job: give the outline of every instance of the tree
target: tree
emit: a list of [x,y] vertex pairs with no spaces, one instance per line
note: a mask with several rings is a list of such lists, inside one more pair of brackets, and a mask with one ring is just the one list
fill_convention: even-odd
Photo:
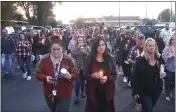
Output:
[[1,4],[1,19],[4,20],[12,20],[13,19],[13,15],[15,12],[17,8],[17,5],[16,7],[15,2],[9,1],[11,2],[7,1],[2,1]]
[[52,26],[56,26],[57,25],[57,21],[53,18],[48,18],[46,21],[46,25]]
[[[170,22],[170,18],[171,10],[170,9],[166,9],[164,10],[159,14],[157,19],[161,21],[162,22]],[[173,15],[173,10],[172,13]]]
[[26,2],[22,1],[24,2],[16,2],[17,6],[20,7],[25,11],[25,15],[27,19],[30,24],[33,24],[37,17],[36,15],[36,11],[37,7],[36,6],[36,2],[34,1],[24,1]]
[[[25,12],[25,16],[26,16],[29,22],[29,23],[33,24],[36,19],[37,21],[37,25],[44,25],[46,20],[48,19],[48,17],[54,16],[53,11],[52,13],[53,8],[57,2],[45,1],[27,1],[25,2],[16,2],[18,6],[22,8]],[[59,2],[61,4],[63,2]]]
[[74,23],[75,26],[77,26],[77,28],[83,28],[84,26],[84,20],[81,18],[80,18],[76,19],[76,21]]
[[148,18],[144,18],[143,20],[143,24],[148,25],[152,25],[152,20],[151,20]]
[[25,21],[25,19],[21,13],[17,12],[16,11],[13,15],[13,19],[17,21]]
[[57,23],[58,25],[62,25],[63,24],[62,20],[58,20]]

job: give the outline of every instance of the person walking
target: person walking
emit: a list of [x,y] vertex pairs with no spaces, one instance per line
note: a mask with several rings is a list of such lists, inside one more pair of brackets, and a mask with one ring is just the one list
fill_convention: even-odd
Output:
[[86,105],[85,112],[115,112],[114,100],[115,88],[115,81],[117,77],[117,73],[116,69],[115,60],[110,54],[108,51],[106,42],[103,37],[99,36],[101,37],[96,37],[93,42],[91,50],[90,57],[88,58],[87,71],[85,75],[85,78],[87,82],[86,85],[86,89],[87,101]]
[[162,57],[159,53],[158,50],[157,45],[154,39],[150,38],[148,38],[145,42],[142,54],[141,55],[141,56],[136,59],[136,64],[135,64],[133,76],[132,81],[133,86],[132,86],[134,97],[137,101],[139,98],[142,105],[142,112],[153,112],[153,108],[154,108],[158,100],[163,88],[163,84],[162,79],[165,75],[164,68],[165,63]]
[[89,47],[86,42],[85,37],[80,35],[79,37],[79,34],[76,38],[76,45],[74,46],[72,52],[71,50],[71,55],[74,59],[76,63],[76,67],[80,77],[79,78],[75,80],[75,97],[74,102],[75,104],[79,103],[80,99],[79,101],[79,96],[80,86],[81,88],[81,97],[84,98],[85,98],[85,89],[84,91],[85,85],[85,77],[84,79],[85,71],[85,66],[87,57],[90,51]]
[[173,35],[169,41],[169,45],[168,43],[167,46],[164,48],[163,53],[162,55],[165,61],[166,65],[166,70],[165,68],[166,74],[166,78],[165,76],[164,81],[165,91],[166,97],[165,97],[167,101],[170,101],[172,97],[171,91],[174,89],[175,85],[175,59],[176,53],[175,44],[174,40],[175,42],[175,35]]
[[72,92],[73,88],[73,82],[78,76],[78,72],[77,74],[76,69],[74,61],[71,57],[65,54],[64,55],[64,50],[66,50],[66,48],[64,42],[60,40],[53,40],[51,44],[50,51],[50,53],[45,55],[41,61],[39,63],[36,68],[36,78],[41,81],[43,82],[43,90],[45,99],[47,104],[51,111],[52,112],[68,112],[71,101]]
[[[19,65],[23,73],[23,77],[24,79],[27,78],[27,80],[31,80],[32,76],[31,78],[31,60],[32,50],[32,46],[31,42],[27,39],[25,38],[24,33],[21,32],[19,35],[19,39],[20,39],[17,43],[16,54],[19,61]],[[26,72],[25,68],[25,64],[26,64],[27,72]]]

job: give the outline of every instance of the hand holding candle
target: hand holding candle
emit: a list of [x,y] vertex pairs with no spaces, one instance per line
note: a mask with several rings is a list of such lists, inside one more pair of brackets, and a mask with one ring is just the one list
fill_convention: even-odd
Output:
[[103,74],[103,71],[98,71],[100,72],[96,72],[91,75],[93,77],[91,78],[98,79],[102,78]]
[[71,79],[71,75],[64,67],[63,69],[62,67],[61,72],[65,78],[70,80]]
[[62,68],[61,71],[61,73],[65,75],[65,73],[66,75],[68,71],[64,68]]
[[100,78],[100,83],[103,84],[107,81],[107,76],[104,76]]
[[103,71],[99,71],[99,74],[100,78],[103,77]]
[[164,78],[166,75],[165,71],[164,73],[165,66],[163,65],[161,65],[160,68],[160,78]]

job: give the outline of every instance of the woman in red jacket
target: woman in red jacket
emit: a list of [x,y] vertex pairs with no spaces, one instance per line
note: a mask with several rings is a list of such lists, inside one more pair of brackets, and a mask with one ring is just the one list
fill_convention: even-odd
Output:
[[87,101],[85,112],[115,112],[114,101],[115,86],[115,82],[117,75],[116,67],[114,58],[109,54],[107,47],[107,45],[103,37],[96,37],[93,42],[91,52],[87,69],[87,73],[85,74],[85,78],[87,81],[86,87]]
[[43,82],[43,89],[45,97],[47,104],[51,111],[52,112],[68,112],[69,106],[71,101],[71,97],[73,86],[73,80],[77,78],[78,77],[78,73],[76,71],[74,63],[71,57],[68,56],[64,54],[64,51],[65,47],[63,41],[57,40],[53,40],[51,44],[50,51],[51,52],[43,57],[45,58],[42,59],[37,67],[36,72],[36,78]]

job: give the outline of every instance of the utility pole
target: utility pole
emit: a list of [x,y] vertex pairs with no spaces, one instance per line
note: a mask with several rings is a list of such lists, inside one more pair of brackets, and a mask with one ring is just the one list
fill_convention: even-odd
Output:
[[172,22],[172,1],[171,3],[171,7],[170,18],[170,22]]
[[119,28],[120,26],[120,1],[119,3]]
[[146,5],[146,11],[145,18],[147,18],[147,2]]

